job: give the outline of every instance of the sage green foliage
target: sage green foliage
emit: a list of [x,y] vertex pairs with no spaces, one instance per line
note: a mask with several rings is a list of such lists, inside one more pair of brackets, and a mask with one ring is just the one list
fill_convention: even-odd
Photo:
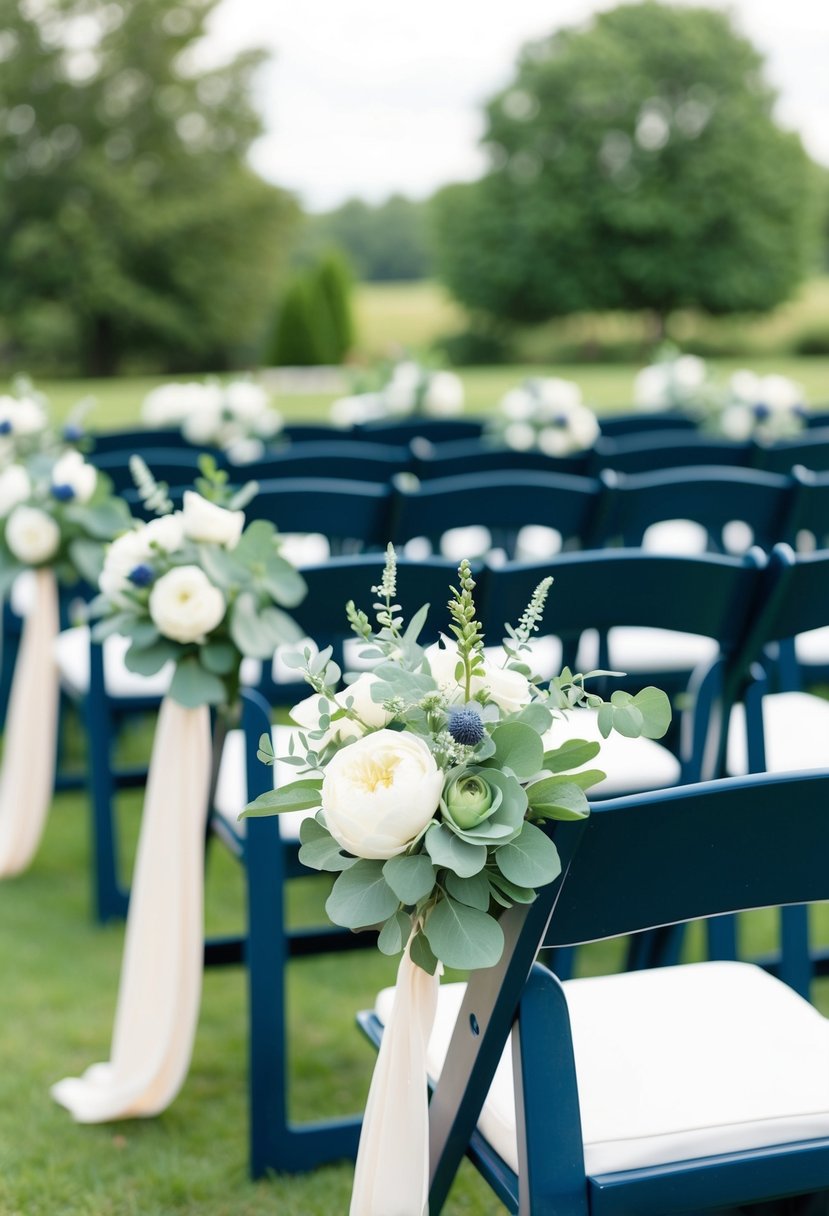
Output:
[[648,309],[663,318],[677,308],[696,307],[713,314],[768,310],[789,296],[811,263],[816,238],[818,173],[795,134],[783,131],[774,121],[775,93],[764,77],[761,54],[733,28],[728,14],[707,8],[685,8],[646,0],[599,13],[585,26],[564,29],[522,49],[513,81],[487,104],[485,141],[492,168],[479,182],[449,186],[435,197],[433,212],[439,276],[467,307],[508,323],[526,323],[593,309]]
[[[500,908],[532,901],[538,888],[554,881],[561,869],[557,849],[542,826],[546,820],[580,820],[590,811],[584,790],[605,776],[599,769],[571,773],[596,757],[600,744],[573,739],[546,750],[544,740],[556,717],[587,703],[610,715],[603,726],[631,736],[662,737],[671,721],[666,694],[652,688],[634,696],[615,694],[611,704],[584,690],[585,676],[567,670],[544,686],[529,667],[531,637],[538,631],[551,580],[543,579],[517,625],[509,628],[504,661],[509,670],[525,676],[528,704],[509,712],[490,696],[487,664],[473,594],[475,584],[468,561],[462,560],[448,606],[458,657],[452,680],[440,685],[418,640],[427,616],[424,605],[407,625],[397,598],[396,554],[390,545],[373,607],[375,623],[351,601],[345,610],[352,630],[363,644],[362,657],[376,660],[371,696],[391,716],[386,729],[413,733],[427,745],[444,779],[439,805],[420,833],[389,858],[358,858],[344,851],[327,826],[321,772],[346,743],[329,737],[329,725],[343,713],[359,725],[362,738],[372,732],[350,705],[331,714],[341,670],[331,660],[331,648],[315,656],[310,649],[286,657],[286,663],[302,672],[318,698],[319,726],[299,733],[300,747],[281,759],[301,770],[297,781],[259,796],[243,814],[264,815],[320,807],[302,826],[300,859],[307,865],[337,875],[325,908],[333,922],[354,930],[379,925],[379,951],[397,955],[411,938],[411,958],[429,973],[439,964],[465,969],[493,966],[503,951],[503,935],[497,918]],[[459,743],[451,734],[449,709],[456,702],[473,704],[485,730],[475,744]],[[275,762],[271,741],[263,735],[258,756],[267,764]]]
[[[263,53],[248,50],[215,67],[202,67],[192,53],[218,0],[118,0],[49,0],[35,6],[0,0],[0,23],[5,47],[0,75],[0,109],[12,118],[0,128],[0,345],[14,360],[110,375],[127,356],[169,370],[225,366],[253,361],[263,337],[263,323],[299,213],[289,196],[256,176],[246,163],[247,150],[262,128],[251,102],[252,83]],[[81,25],[101,37],[89,54],[68,50]]]
[[267,361],[276,366],[338,365],[354,344],[355,332],[352,305],[353,284],[347,263],[341,253],[331,248],[316,262],[297,272],[287,288],[277,311],[271,343],[266,353]]
[[[150,546],[151,582],[145,586],[129,585],[115,602],[102,595],[95,600],[91,609],[99,618],[92,632],[97,641],[116,633],[131,639],[124,661],[128,669],[142,675],[155,675],[168,661],[176,663],[169,696],[188,708],[200,705],[233,706],[238,692],[240,663],[243,657],[270,660],[279,645],[300,641],[301,630],[284,608],[296,607],[307,591],[301,575],[280,555],[280,541],[273,523],[256,519],[247,526],[234,547],[185,539],[179,548],[169,552],[155,544]],[[185,644],[161,634],[150,614],[149,603],[153,585],[170,570],[184,566],[198,566],[221,592],[227,607],[222,621],[204,640]],[[203,496],[219,506],[235,510],[249,495],[247,486],[233,495],[227,487],[227,474],[207,455],[200,459],[202,476],[196,483]],[[164,516],[172,505],[140,457],[133,461],[141,496]],[[318,787],[313,800],[305,805],[317,805]],[[270,754],[259,748],[266,761]],[[292,806],[299,795],[294,791]]]

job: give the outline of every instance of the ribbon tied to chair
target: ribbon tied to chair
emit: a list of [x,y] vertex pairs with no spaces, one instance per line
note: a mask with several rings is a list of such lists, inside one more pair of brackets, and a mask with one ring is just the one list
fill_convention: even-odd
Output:
[[211,781],[210,719],[208,707],[184,708],[167,696],[162,703],[154,740],[132,886],[110,1060],[90,1066],[81,1077],[67,1078],[52,1086],[52,1095],[78,1122],[91,1123],[159,1114],[175,1098],[187,1076],[199,1013],[203,959],[203,877],[205,824]]
[[411,938],[399,965],[393,1005],[384,1032],[369,1091],[359,1145],[349,1216],[427,1216],[429,1185],[429,1128],[426,1053],[436,1013],[440,974],[430,975],[412,962],[409,951]]
[[3,760],[0,769],[0,877],[9,877],[23,872],[34,857],[44,830],[53,795],[59,696],[58,670],[54,658],[54,645],[59,629],[58,591],[54,571],[44,567],[34,571],[34,601],[24,620],[14,671],[7,710]]

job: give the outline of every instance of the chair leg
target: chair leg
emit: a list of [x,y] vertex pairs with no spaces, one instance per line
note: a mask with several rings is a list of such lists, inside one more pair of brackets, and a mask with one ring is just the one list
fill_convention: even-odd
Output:
[[106,704],[103,682],[103,659],[101,646],[91,646],[90,651],[90,689],[84,705],[84,713],[87,738],[87,760],[91,813],[93,902],[96,919],[101,923],[126,916],[129,896],[118,881],[118,860],[117,827],[115,816],[115,783],[112,773],[112,727]]

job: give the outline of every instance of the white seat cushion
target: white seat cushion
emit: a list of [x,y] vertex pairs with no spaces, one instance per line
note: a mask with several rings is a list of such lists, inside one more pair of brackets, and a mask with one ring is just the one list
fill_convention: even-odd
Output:
[[[168,691],[174,668],[172,662],[168,663],[154,676],[143,676],[129,671],[125,665],[124,658],[131,640],[120,635],[112,635],[104,640],[104,677],[107,694],[113,698],[142,696],[161,697]],[[90,639],[88,626],[79,626],[62,631],[55,641],[55,656],[62,684],[73,695],[83,695],[88,692],[90,681]]]
[[796,658],[799,663],[822,665],[829,663],[829,625],[798,635],[795,640],[795,648]]
[[681,774],[681,764],[670,751],[656,741],[644,738],[629,739],[612,732],[608,739],[603,739],[598,729],[598,712],[587,708],[569,711],[566,718],[558,718],[544,737],[545,749],[559,746],[567,739],[582,739],[600,742],[602,752],[585,767],[602,769],[607,775],[606,779],[593,789],[603,796],[616,796],[633,792],[670,787],[679,783]]
[[696,555],[705,553],[708,543],[708,532],[700,523],[685,519],[661,520],[651,525],[645,530],[642,540],[642,548],[650,552],[672,555]]
[[[790,772],[829,766],[829,701],[811,694],[794,691],[763,696],[762,706],[766,761],[766,772]],[[730,720],[727,754],[727,771],[729,775],[742,775],[748,773],[748,757],[744,706],[740,703],[733,707]]]
[[[795,992],[751,963],[711,962],[569,981],[564,984],[572,1027],[587,1175],[591,1176],[825,1136],[829,1135],[829,1022]],[[482,1134],[513,1170],[518,1170],[511,1045],[507,1044],[478,1124]],[[427,1052],[430,1077],[439,1077],[466,986],[452,983],[441,988],[436,1021]],[[389,1016],[393,989],[379,993],[376,1009],[382,1021]]]
[[[244,737],[242,730],[232,730],[226,736],[219,773],[214,804],[215,810],[232,825],[236,832],[243,834],[246,820],[237,821],[248,800],[245,764]],[[300,826],[303,820],[315,814],[314,810],[284,812],[279,817],[282,838],[298,840]],[[290,735],[297,735],[297,728],[277,726],[272,728],[274,751],[277,756],[287,754]],[[297,779],[297,769],[290,765],[278,762],[270,769],[274,786],[284,786]]]
[[[642,672],[683,672],[692,670],[702,664],[708,665],[715,660],[719,651],[718,643],[713,639],[685,632],[640,626],[616,626],[608,631],[609,660],[611,669],[631,674]],[[598,666],[598,645],[594,634],[582,636],[576,663],[577,670],[585,672]]]

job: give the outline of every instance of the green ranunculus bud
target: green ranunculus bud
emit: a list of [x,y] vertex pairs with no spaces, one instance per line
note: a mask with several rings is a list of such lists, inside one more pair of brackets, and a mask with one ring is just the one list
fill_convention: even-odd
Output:
[[464,773],[448,783],[444,797],[445,803],[448,813],[459,829],[466,830],[473,828],[483,821],[491,812],[493,801],[493,790],[483,776],[477,773]]

